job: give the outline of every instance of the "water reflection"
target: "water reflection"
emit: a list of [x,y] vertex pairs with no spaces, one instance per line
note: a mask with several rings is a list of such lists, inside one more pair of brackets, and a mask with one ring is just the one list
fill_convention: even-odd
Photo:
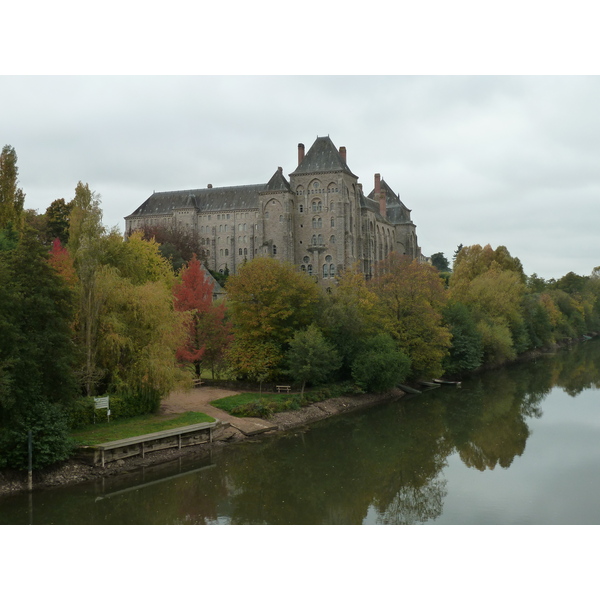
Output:
[[[498,480],[498,474],[510,471],[521,494],[525,484],[535,486],[536,466],[527,465],[526,456],[568,455],[560,448],[561,433],[547,434],[538,424],[544,421],[544,409],[555,405],[547,400],[550,394],[564,411],[564,392],[573,399],[586,389],[589,395],[600,383],[600,342],[592,341],[571,350],[467,379],[461,388],[441,388],[391,404],[321,422],[305,430],[231,447],[213,456],[211,461],[184,461],[86,485],[38,492],[32,494],[33,516],[28,494],[0,500],[0,523],[181,524],[362,524],[410,524],[448,522],[445,505],[457,505],[456,490],[466,490],[467,471],[484,475],[487,489],[504,489],[503,503],[511,503],[510,479]],[[574,457],[573,435],[592,440],[593,430],[583,434],[572,425],[563,435],[568,448],[571,498],[575,464],[586,464],[591,454]],[[540,480],[554,481],[553,490],[560,489],[564,472],[545,464],[543,470],[537,467]],[[501,501],[488,522],[527,522],[528,517],[514,517],[508,504],[503,517]],[[469,478],[469,497],[460,501],[479,503],[484,495],[483,480]],[[597,469],[587,472],[586,494],[600,488],[600,474]],[[535,430],[536,441],[552,445],[532,451],[527,447]],[[595,512],[581,518],[596,519]],[[584,410],[596,410],[593,403]]]

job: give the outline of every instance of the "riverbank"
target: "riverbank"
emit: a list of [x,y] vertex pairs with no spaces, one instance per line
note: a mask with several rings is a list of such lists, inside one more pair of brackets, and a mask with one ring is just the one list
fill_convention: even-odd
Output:
[[[184,456],[203,457],[233,443],[240,443],[260,435],[275,435],[344,413],[396,400],[404,396],[404,392],[397,389],[381,394],[366,394],[328,399],[297,410],[277,413],[271,419],[259,419],[234,417],[208,404],[222,393],[212,387],[172,394],[161,407],[162,412],[172,412],[190,410],[199,410],[224,422],[214,433],[212,443],[178,449],[160,451],[141,457],[136,457],[109,463],[105,467],[89,465],[75,458],[53,467],[33,473],[33,488],[37,489],[74,484],[104,477],[109,477],[136,470],[140,467],[166,462]],[[0,496],[27,491],[27,473],[22,471],[6,470],[0,472]],[[229,395],[237,392],[231,390],[222,391]]]

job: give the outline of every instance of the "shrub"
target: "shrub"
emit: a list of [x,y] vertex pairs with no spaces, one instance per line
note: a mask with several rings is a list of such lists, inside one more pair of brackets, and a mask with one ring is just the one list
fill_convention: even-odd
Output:
[[12,425],[0,432],[0,467],[26,470],[28,466],[28,431],[32,431],[32,467],[36,470],[49,466],[57,462],[65,460],[71,456],[75,447],[73,440],[69,436],[69,417],[65,410],[58,406],[47,402],[41,402],[31,407],[27,414],[16,418]]

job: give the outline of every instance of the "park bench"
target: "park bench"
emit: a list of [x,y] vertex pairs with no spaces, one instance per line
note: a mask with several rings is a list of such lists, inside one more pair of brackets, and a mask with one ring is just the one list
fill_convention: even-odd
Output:
[[277,390],[277,393],[281,393],[283,392],[290,393],[291,391],[291,386],[287,385],[278,385],[276,386]]

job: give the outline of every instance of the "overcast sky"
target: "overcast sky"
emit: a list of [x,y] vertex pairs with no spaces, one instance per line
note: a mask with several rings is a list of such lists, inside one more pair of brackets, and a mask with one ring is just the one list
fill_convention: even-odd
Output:
[[411,210],[423,254],[444,253],[450,260],[458,244],[505,245],[513,256],[520,257],[526,273],[555,279],[571,271],[587,276],[600,262],[599,210],[600,206],[600,77],[548,76],[5,76],[0,77],[0,145],[11,144],[17,152],[20,184],[26,195],[26,207],[43,212],[55,198],[71,199],[79,179],[101,196],[105,224],[123,229],[124,219],[155,191],[163,191],[266,182],[280,165],[287,176],[297,165],[297,144],[302,141],[308,150],[317,136],[329,135],[336,146],[347,146],[347,163],[369,194],[375,173],[379,173]]

